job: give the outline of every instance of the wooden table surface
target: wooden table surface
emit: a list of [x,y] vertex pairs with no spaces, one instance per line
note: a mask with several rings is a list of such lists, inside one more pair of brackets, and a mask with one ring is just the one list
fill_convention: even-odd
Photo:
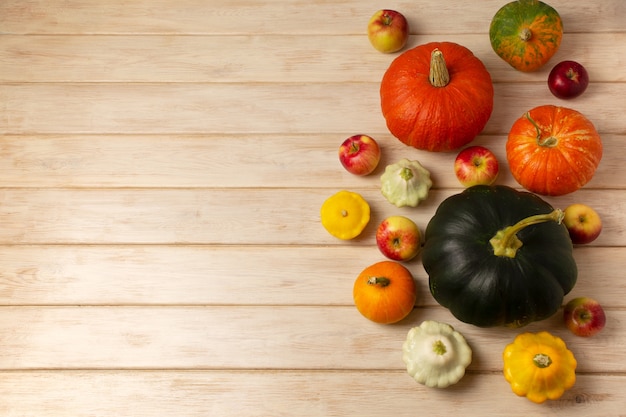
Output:
[[[571,58],[587,66],[592,81],[585,95],[568,103],[552,97],[545,84],[551,64],[532,74],[514,71],[490,50],[488,23],[505,1],[422,0],[418,1],[184,0],[1,0],[0,15],[0,415],[7,417],[196,416],[451,416],[625,416],[626,350],[626,245],[626,165],[623,160],[626,137],[626,2],[615,0],[596,2],[550,1],[565,21],[562,46],[550,64]],[[575,201],[593,206],[604,220],[603,232],[594,243],[574,248],[580,271],[577,285],[565,300],[584,295],[598,299],[605,306],[609,320],[603,332],[590,340],[573,336],[560,323],[560,314],[523,330],[548,330],[563,338],[578,359],[577,384],[559,400],[537,405],[512,393],[502,374],[501,352],[520,330],[478,328],[459,322],[433,300],[420,259],[406,263],[415,276],[419,293],[413,314],[397,325],[377,325],[360,316],[351,301],[354,277],[366,266],[383,259],[373,241],[375,225],[390,214],[407,215],[423,229],[441,200],[462,190],[451,169],[455,153],[432,154],[404,146],[389,134],[380,111],[378,91],[381,77],[394,56],[372,49],[365,32],[369,17],[381,7],[403,11],[412,27],[408,48],[433,40],[458,42],[468,47],[483,61],[494,79],[495,109],[483,133],[473,142],[493,149],[503,165],[498,183],[518,187],[507,168],[504,147],[509,126],[525,111],[543,103],[575,107],[593,121],[603,139],[605,154],[593,180],[581,191],[547,200],[562,209]],[[461,383],[444,390],[424,388],[409,377],[400,356],[407,330],[427,319],[449,322],[465,335],[474,351],[474,359]],[[434,186],[427,202],[415,209],[396,209],[380,195],[379,178],[384,166],[404,157],[417,159],[433,173]],[[372,221],[361,237],[347,243],[333,238],[320,226],[319,207],[327,197],[342,188],[359,192],[372,204]],[[357,132],[373,135],[383,147],[381,166],[369,177],[356,177],[344,171],[337,159],[338,145]]]

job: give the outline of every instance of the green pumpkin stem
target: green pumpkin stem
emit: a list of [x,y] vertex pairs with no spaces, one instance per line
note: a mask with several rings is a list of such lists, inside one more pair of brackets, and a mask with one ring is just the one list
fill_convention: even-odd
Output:
[[558,144],[558,140],[555,136],[550,136],[544,139],[541,135],[541,129],[531,116],[529,112],[526,112],[524,116],[531,123],[535,129],[537,133],[536,139],[539,146],[551,148],[556,146]]
[[434,49],[431,55],[431,59],[429,75],[429,80],[431,84],[435,87],[444,87],[448,84],[450,80],[450,76],[442,52],[438,49]]
[[384,277],[379,277],[373,276],[369,278],[367,282],[368,285],[380,285],[381,287],[385,287],[389,285],[391,282],[390,278]]
[[505,228],[498,231],[494,237],[489,240],[496,256],[504,256],[514,258],[518,249],[523,245],[522,241],[517,237],[517,233],[525,227],[549,221],[554,221],[558,223],[562,222],[564,215],[563,211],[559,209],[555,209],[550,213],[531,216],[523,219],[514,225]]

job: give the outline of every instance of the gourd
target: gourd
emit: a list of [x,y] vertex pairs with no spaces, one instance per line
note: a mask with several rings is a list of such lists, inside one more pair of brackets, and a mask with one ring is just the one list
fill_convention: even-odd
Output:
[[418,46],[404,52],[393,60],[382,79],[380,88],[381,108],[388,128],[392,134],[405,144],[422,150],[435,151],[449,151],[459,148],[473,140],[483,129],[492,113],[494,92],[491,78],[489,73],[481,61],[467,47],[451,42],[433,42]]
[[381,261],[366,267],[355,280],[353,288],[353,297],[355,305],[362,315],[372,321],[383,324],[395,323],[403,319],[413,310],[416,298],[416,286],[411,273],[407,268],[397,262],[389,261]]
[[320,216],[323,227],[333,236],[343,240],[349,240],[359,236],[370,221],[371,212],[369,204],[360,194],[346,190],[341,190],[326,199],[320,209]]
[[404,158],[393,164],[387,165],[384,172],[381,176],[381,192],[388,202],[398,207],[405,207],[403,206],[416,207],[422,201],[428,197],[429,191],[432,186],[432,181],[430,176],[430,172],[417,161]]
[[516,181],[529,191],[542,195],[559,196],[578,190],[591,180],[602,158],[603,148],[601,139],[592,122],[576,110],[552,105],[542,105],[530,110],[514,122],[509,132],[506,147],[506,155],[511,172]]
[[410,328],[403,346],[403,360],[407,368],[407,372],[419,383],[430,387],[445,388],[460,381],[465,374],[465,370],[472,360],[472,350],[463,335],[457,331],[449,324],[430,320],[426,320],[417,327]]
[[445,199],[439,206],[426,227],[421,261],[429,277],[430,291],[438,303],[447,308],[461,321],[482,327],[500,326],[517,327],[552,316],[561,307],[565,293],[569,293],[576,283],[578,270],[573,255],[573,246],[566,227],[562,222],[563,212],[554,208],[537,195],[502,185],[476,185]]
[[494,16],[490,24],[489,35],[491,45],[496,54],[515,69],[525,72],[535,71],[543,66],[557,51],[560,45],[563,34],[563,27],[561,17],[555,9],[543,2],[535,0],[518,0],[505,4]]
[[503,371],[505,378],[510,384],[513,392],[519,396],[523,396],[536,403],[542,403],[549,399],[555,400],[561,397],[567,389],[571,388],[575,384],[577,361],[562,339],[547,332],[543,331],[538,333],[523,333],[518,335],[513,342],[506,346],[503,353]]

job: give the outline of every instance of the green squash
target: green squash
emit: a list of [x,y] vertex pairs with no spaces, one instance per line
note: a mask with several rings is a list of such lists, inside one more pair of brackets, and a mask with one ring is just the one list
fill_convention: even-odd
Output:
[[563,213],[532,193],[519,191],[507,186],[487,186],[477,185],[450,197],[442,202],[426,228],[422,259],[424,268],[429,276],[430,291],[439,304],[449,309],[458,320],[482,327],[501,326],[520,327],[535,321],[546,319],[556,313],[562,304],[564,296],[569,293],[576,283],[578,271],[573,255],[573,246],[566,227],[561,223]]
[[534,71],[545,65],[548,61],[558,50],[563,36],[563,29],[562,20],[559,14],[554,8],[543,2],[536,0],[515,0],[504,5],[494,16],[490,24],[489,34],[491,46],[497,55],[517,70],[527,72]]

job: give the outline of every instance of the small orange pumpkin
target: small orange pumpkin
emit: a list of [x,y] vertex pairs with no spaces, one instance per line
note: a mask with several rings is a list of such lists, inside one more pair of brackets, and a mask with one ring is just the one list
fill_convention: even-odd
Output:
[[377,323],[389,324],[397,322],[405,318],[413,309],[416,298],[416,286],[411,273],[407,268],[397,262],[389,261],[381,261],[366,268],[361,272],[354,283],[353,294],[355,305],[360,313],[367,318]]
[[433,42],[418,46],[399,55],[391,64],[385,73],[380,85],[381,108],[388,128],[392,134],[405,144],[422,150],[435,151],[450,151],[461,147],[473,140],[483,129],[492,113],[494,92],[491,76],[481,61],[468,48],[452,42]]
[[563,195],[578,190],[591,180],[601,160],[603,151],[601,139],[592,122],[579,112],[568,108],[551,105],[543,105],[528,111],[514,123],[509,133],[506,148],[506,155],[511,172],[516,181],[529,191],[539,194],[553,196]]

